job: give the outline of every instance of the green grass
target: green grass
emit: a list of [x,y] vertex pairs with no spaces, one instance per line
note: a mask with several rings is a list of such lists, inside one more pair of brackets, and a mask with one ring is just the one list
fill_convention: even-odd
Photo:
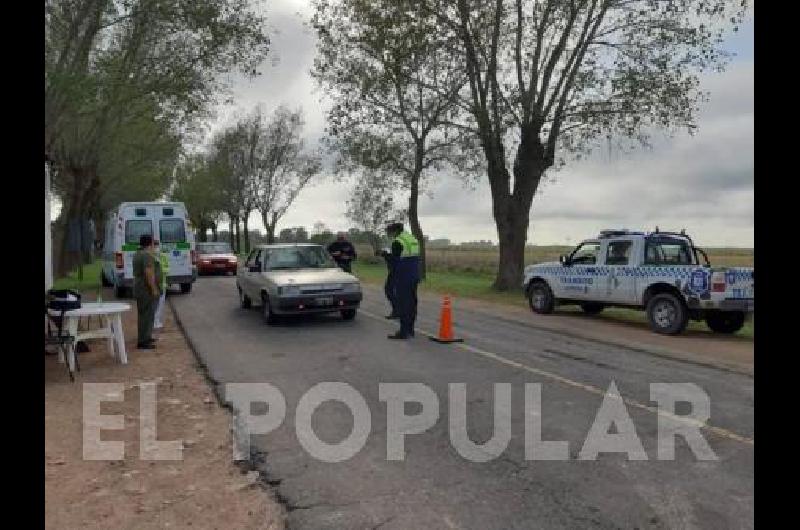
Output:
[[[478,272],[448,271],[429,271],[426,279],[420,285],[420,290],[440,294],[447,294],[460,297],[494,302],[519,307],[529,307],[522,291],[499,292],[492,289],[491,285],[495,275]],[[368,263],[363,261],[355,261],[353,267],[353,272],[365,283],[382,285],[386,278],[387,270],[385,264]],[[608,308],[595,317],[612,321],[631,323],[646,328],[647,322],[644,311],[622,308]],[[751,320],[734,336],[751,339],[754,335],[754,324]],[[688,330],[712,334],[705,323],[690,321]],[[571,313],[583,313],[578,306],[562,306],[558,312]]]
[[91,264],[83,266],[83,278],[79,279],[79,271],[76,269],[64,277],[54,280],[53,288],[58,289],[72,289],[81,293],[83,297],[90,298],[95,297],[101,287],[100,277],[102,266],[102,261],[98,260]]

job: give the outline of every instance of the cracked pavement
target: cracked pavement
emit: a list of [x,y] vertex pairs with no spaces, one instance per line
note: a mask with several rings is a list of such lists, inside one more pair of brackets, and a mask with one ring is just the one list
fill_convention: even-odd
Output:
[[[267,327],[257,309],[240,310],[233,277],[200,278],[190,295],[171,297],[174,309],[211,378],[221,385],[227,382],[267,382],[279,388],[287,400],[286,416],[281,427],[266,435],[253,436],[254,464],[287,508],[289,528],[451,528],[478,529],[599,527],[604,528],[753,528],[753,445],[702,430],[719,461],[699,461],[680,437],[676,442],[676,461],[656,461],[657,416],[650,411],[627,407],[649,460],[630,461],[622,454],[601,454],[596,461],[576,461],[603,397],[583,390],[582,385],[606,389],[613,379],[624,397],[649,406],[649,384],[659,382],[696,383],[711,397],[711,426],[749,439],[753,437],[754,393],[752,376],[646,353],[646,347],[633,349],[532,327],[470,304],[467,309],[454,302],[455,335],[464,337],[471,348],[503,357],[505,364],[452,345],[435,344],[419,333],[412,341],[387,341],[386,336],[397,324],[380,318],[388,310],[380,290],[366,285],[362,312],[354,321],[346,322],[335,315],[291,319]],[[371,429],[364,448],[349,460],[327,464],[311,457],[299,444],[294,427],[294,414],[299,398],[316,383],[338,380],[352,385],[365,399],[371,412]],[[425,433],[405,437],[405,461],[386,461],[386,405],[378,399],[378,382],[411,382],[427,384],[439,397],[440,417]],[[467,461],[451,446],[448,425],[448,382],[467,383],[468,434],[477,444],[490,438],[494,428],[493,383],[512,383],[512,440],[500,457],[481,464]],[[527,461],[524,457],[523,391],[525,382],[542,382],[542,439],[569,441],[570,461]],[[318,408],[311,420],[318,437],[330,443],[344,439],[353,427],[352,415],[343,404],[329,401]],[[438,304],[421,298],[417,326],[432,333],[438,329]],[[571,386],[541,373],[576,382]],[[519,370],[523,364],[535,371]]]

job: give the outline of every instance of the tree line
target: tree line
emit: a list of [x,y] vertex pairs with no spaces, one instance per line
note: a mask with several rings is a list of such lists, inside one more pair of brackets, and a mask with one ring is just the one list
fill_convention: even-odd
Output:
[[206,241],[208,229],[216,235],[220,221],[227,218],[229,239],[235,252],[249,252],[251,242],[249,222],[252,213],[257,212],[266,231],[266,243],[275,243],[277,225],[304,187],[321,173],[321,163],[319,155],[307,147],[303,134],[304,122],[302,109],[293,110],[281,105],[268,116],[260,105],[247,114],[239,117],[216,132],[202,150],[180,161],[176,169],[175,184],[170,197],[186,204],[191,220],[197,231],[199,241]]
[[[377,245],[387,219],[404,219],[424,248],[427,241],[418,210],[420,198],[437,180],[455,175],[473,186],[488,186],[497,233],[499,259],[493,287],[501,290],[519,288],[533,202],[543,178],[602,144],[628,150],[647,143],[655,132],[696,131],[698,110],[707,97],[698,84],[702,72],[723,69],[729,57],[721,47],[725,35],[740,24],[749,8],[747,0],[313,0],[317,52],[311,74],[330,102],[323,145],[328,157],[326,174],[355,178],[346,216]],[[302,111],[280,107],[267,114],[260,106],[223,127],[198,151],[187,152],[186,146],[224,86],[222,73],[236,70],[254,73],[269,48],[263,20],[247,0],[47,0],[45,161],[55,170],[54,189],[63,202],[62,231],[84,217],[99,218],[115,201],[168,196],[185,202],[202,240],[225,219],[237,251],[250,249],[249,217],[258,212],[270,243],[281,237],[277,225],[302,189],[322,176],[322,156],[304,144]]]
[[57,274],[62,274],[91,257],[91,245],[74,246],[75,234],[82,236],[90,224],[102,235],[106,212],[121,201],[151,200],[168,194],[175,166],[188,139],[192,138],[226,89],[225,74],[235,71],[253,76],[269,50],[265,19],[248,0],[45,0],[45,162],[52,176],[52,191],[61,203],[61,212],[55,224]]

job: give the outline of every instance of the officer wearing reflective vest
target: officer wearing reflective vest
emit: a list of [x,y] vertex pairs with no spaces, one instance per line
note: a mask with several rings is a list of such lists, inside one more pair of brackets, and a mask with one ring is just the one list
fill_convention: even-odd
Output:
[[402,223],[393,223],[388,225],[386,231],[389,238],[392,242],[390,252],[385,253],[393,280],[396,309],[400,320],[400,330],[396,333],[387,337],[391,339],[407,339],[414,336],[414,325],[417,309],[417,288],[420,278],[420,246],[418,240],[410,233],[405,231]]

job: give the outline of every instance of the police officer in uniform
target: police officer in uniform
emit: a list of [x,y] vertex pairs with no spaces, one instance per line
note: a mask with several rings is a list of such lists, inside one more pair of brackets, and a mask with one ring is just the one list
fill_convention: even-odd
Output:
[[396,333],[387,337],[391,339],[407,339],[414,336],[414,325],[417,308],[417,288],[420,278],[419,241],[410,233],[405,231],[402,223],[391,223],[387,228],[387,235],[392,242],[390,251],[386,255],[394,288],[395,307],[400,319],[400,330]]
[[155,349],[155,344],[152,335],[155,313],[160,295],[160,268],[157,264],[158,259],[154,250],[153,239],[151,235],[141,235],[140,240],[140,248],[136,253],[133,260],[134,294],[137,304],[137,312],[138,334],[137,347],[141,349]]

